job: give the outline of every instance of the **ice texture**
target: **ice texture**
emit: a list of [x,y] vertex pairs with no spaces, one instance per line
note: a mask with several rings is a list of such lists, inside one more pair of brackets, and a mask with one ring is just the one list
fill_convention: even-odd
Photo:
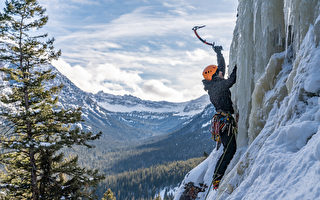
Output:
[[[259,115],[257,120],[251,120],[262,104],[256,101],[262,101],[264,97],[262,93],[258,88],[267,87],[265,84],[272,84],[277,78],[278,74],[274,73],[272,77],[263,77],[267,72],[270,66],[276,64],[272,62],[284,62],[273,60],[280,58],[275,58],[273,54],[284,52],[287,62],[297,62],[296,55],[305,36],[311,25],[315,25],[315,44],[319,40],[318,31],[320,24],[318,17],[320,12],[320,1],[316,0],[240,0],[238,7],[238,17],[230,50],[230,64],[229,73],[236,63],[238,67],[238,75],[236,85],[232,88],[233,100],[240,115],[239,122],[239,132],[237,140],[239,146],[246,146],[252,142],[261,129],[256,127],[258,123],[258,126],[263,126],[265,119],[261,123],[256,121],[265,118],[265,112],[263,116]],[[319,82],[310,78],[311,81],[304,83],[314,92],[314,85]],[[290,75],[289,80],[294,79],[296,68],[300,63],[296,63],[293,68],[293,72]],[[287,84],[289,91],[292,86],[292,81]],[[263,84],[261,79],[267,79]]]
[[[237,82],[232,89],[233,102],[240,116],[239,123],[239,132],[237,136],[238,149],[222,180],[218,191],[209,190],[207,199],[218,199],[225,200],[244,199],[249,200],[280,199],[320,199],[320,59],[320,0],[239,0],[237,21],[230,50],[230,72],[236,63],[238,67]],[[214,150],[206,160],[187,175],[183,183],[187,181],[192,181],[196,184],[203,183],[210,185],[212,179],[207,177],[212,173],[219,153]],[[174,198],[179,200],[179,195],[183,190],[183,184],[181,184]],[[198,199],[204,199],[205,195],[201,194]]]

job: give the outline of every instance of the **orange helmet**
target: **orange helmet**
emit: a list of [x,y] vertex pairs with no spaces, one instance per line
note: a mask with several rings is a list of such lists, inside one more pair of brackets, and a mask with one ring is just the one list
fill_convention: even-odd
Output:
[[202,73],[205,80],[211,81],[212,79],[212,75],[215,74],[218,68],[218,66],[214,65],[210,65],[208,66],[204,69],[203,73]]

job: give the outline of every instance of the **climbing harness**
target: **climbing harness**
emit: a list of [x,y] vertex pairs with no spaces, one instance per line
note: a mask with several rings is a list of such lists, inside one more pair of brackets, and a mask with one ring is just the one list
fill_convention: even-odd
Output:
[[210,43],[200,37],[197,32],[198,29],[205,27],[205,25],[201,25],[203,26],[196,26],[192,28],[192,29],[199,40],[205,44],[209,45],[213,47],[215,46],[215,43],[214,42]]
[[230,113],[221,112],[217,112],[213,117],[211,121],[210,131],[212,135],[212,139],[216,141],[217,143],[217,150],[220,148],[221,144],[221,140],[220,133],[225,131],[228,127],[228,137],[230,134],[234,134],[237,132],[236,127],[237,127],[236,123],[234,119]]

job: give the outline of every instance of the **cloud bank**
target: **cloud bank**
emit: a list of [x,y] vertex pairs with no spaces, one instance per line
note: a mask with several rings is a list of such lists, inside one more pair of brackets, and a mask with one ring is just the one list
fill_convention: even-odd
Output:
[[206,28],[199,30],[200,34],[209,41],[214,41],[219,45],[223,45],[224,49],[223,53],[228,64],[228,52],[236,19],[236,0],[207,0],[199,2],[189,0],[183,1],[179,0],[165,1],[126,1],[104,0],[91,1],[85,0],[78,1],[48,0],[39,0],[46,8],[50,19],[46,29],[56,40],[56,48],[61,49],[63,54],[60,60],[53,62],[53,65],[79,87],[86,91],[95,93],[99,91],[120,95],[129,94],[148,100],[185,101],[196,98],[204,94],[201,74],[204,67],[210,64],[216,63],[216,55],[210,47],[202,44],[194,35],[191,29],[196,25],[207,24]]

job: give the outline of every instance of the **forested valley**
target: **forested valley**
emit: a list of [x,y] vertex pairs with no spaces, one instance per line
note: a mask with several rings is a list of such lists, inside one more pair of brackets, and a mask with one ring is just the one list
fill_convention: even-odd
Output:
[[155,198],[160,192],[160,190],[164,190],[164,199],[168,200],[173,198],[173,194],[169,191],[177,186],[183,179],[187,173],[205,159],[205,157],[198,158],[194,158],[184,161],[178,161],[172,162],[165,164],[157,165],[147,168],[142,168],[137,170],[124,172],[106,177],[101,186],[97,191],[100,197],[108,188],[112,190],[117,199],[140,199],[151,200]]

